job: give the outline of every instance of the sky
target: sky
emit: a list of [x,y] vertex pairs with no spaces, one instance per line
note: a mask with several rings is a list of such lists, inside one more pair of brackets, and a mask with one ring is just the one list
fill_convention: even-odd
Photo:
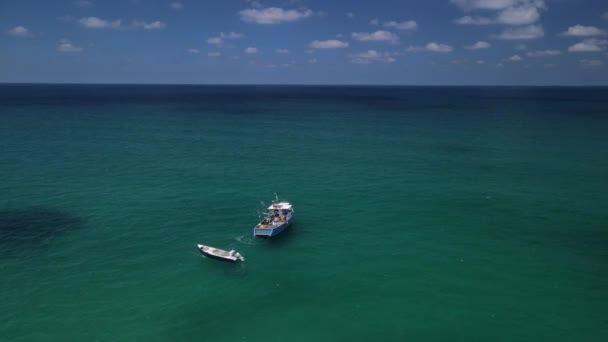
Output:
[[220,84],[467,85],[608,85],[608,1],[604,0],[335,0],[104,0],[0,0],[0,82],[65,83]]

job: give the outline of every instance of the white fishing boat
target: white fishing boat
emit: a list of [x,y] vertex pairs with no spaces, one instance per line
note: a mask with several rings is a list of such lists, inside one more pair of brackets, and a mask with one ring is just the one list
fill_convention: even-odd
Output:
[[213,247],[200,244],[197,244],[197,247],[201,253],[205,256],[210,258],[224,261],[233,262],[243,261],[246,259],[242,255],[234,250],[228,251]]
[[262,213],[262,221],[256,225],[253,232],[254,236],[261,236],[270,237],[278,235],[292,224],[294,217],[294,209],[290,202],[286,201],[279,201],[277,196],[275,193],[275,199],[271,205],[267,208],[267,212]]

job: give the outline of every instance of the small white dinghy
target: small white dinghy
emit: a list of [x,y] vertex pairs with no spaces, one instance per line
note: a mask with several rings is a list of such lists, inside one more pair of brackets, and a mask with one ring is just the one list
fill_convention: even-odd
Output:
[[245,259],[241,254],[233,250],[229,251],[224,250],[200,244],[197,244],[197,247],[202,254],[207,257],[214,259],[221,260],[229,262],[233,262],[244,261]]

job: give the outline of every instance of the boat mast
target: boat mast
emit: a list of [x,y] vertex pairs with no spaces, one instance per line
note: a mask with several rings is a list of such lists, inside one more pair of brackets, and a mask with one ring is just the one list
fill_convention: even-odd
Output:
[[268,206],[262,201],[260,201],[260,205],[261,205],[258,210],[258,216],[260,220],[261,220],[269,216],[269,213],[266,211]]

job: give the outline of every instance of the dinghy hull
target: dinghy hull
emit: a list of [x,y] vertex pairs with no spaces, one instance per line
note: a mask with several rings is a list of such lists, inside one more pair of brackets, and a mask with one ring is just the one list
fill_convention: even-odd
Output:
[[244,261],[244,258],[238,253],[230,254],[230,252],[207,246],[198,244],[197,248],[202,255],[208,258],[222,261],[232,263],[236,263],[240,261]]

